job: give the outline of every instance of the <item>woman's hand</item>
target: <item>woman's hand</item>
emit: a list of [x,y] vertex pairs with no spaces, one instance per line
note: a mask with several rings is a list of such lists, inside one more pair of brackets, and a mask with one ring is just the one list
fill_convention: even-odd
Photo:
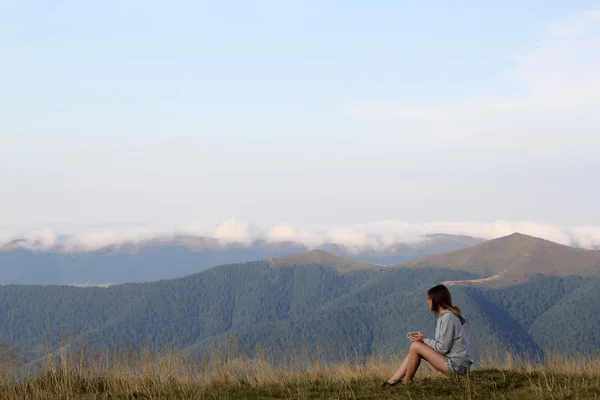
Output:
[[412,334],[411,332],[410,338],[409,338],[411,342],[424,342],[424,335],[420,332],[413,332]]

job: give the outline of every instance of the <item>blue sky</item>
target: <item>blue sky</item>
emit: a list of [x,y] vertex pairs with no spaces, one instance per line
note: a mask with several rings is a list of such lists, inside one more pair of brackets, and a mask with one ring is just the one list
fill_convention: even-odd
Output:
[[0,0],[0,194],[0,231],[11,233],[43,229],[74,231],[96,227],[135,226],[156,227],[215,226],[234,217],[236,229],[251,230],[250,226],[345,226],[389,221],[416,224],[444,221],[492,224],[496,221],[532,221],[541,226],[600,227],[598,176],[600,73],[600,2],[584,1],[423,2],[411,1],[246,1],[242,2],[156,1],[53,2]]

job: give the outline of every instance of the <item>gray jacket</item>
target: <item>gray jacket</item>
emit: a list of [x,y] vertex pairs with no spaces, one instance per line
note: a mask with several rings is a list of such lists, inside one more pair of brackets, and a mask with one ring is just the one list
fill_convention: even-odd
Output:
[[435,334],[435,339],[425,338],[423,342],[445,356],[458,361],[466,361],[471,365],[472,361],[469,343],[464,327],[466,320],[459,316],[448,310],[443,310],[437,318],[437,324]]

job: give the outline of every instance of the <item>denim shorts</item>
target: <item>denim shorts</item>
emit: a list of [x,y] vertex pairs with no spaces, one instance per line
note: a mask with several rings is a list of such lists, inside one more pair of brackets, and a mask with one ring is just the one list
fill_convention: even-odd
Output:
[[470,361],[454,358],[446,357],[445,359],[447,367],[452,375],[466,375],[470,370],[472,364]]

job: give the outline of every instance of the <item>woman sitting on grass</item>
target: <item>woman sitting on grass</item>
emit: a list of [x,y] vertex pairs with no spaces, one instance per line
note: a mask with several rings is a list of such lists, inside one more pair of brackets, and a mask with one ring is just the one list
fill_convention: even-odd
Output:
[[460,308],[453,305],[450,292],[446,286],[438,285],[429,289],[427,304],[437,319],[437,325],[435,333],[435,339],[427,338],[420,332],[410,332],[409,337],[412,343],[408,354],[395,374],[383,384],[383,388],[395,385],[400,381],[404,384],[410,384],[423,358],[434,368],[445,375],[449,376],[453,374],[464,375],[468,373],[473,362],[470,355],[469,342],[464,328],[465,320],[462,316]]

